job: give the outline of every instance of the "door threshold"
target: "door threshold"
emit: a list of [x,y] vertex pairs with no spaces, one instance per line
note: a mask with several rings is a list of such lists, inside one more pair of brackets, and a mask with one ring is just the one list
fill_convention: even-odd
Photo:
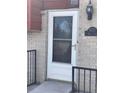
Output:
[[68,81],[55,79],[48,78],[48,79],[45,80],[48,81],[56,81],[60,82],[71,83],[71,81]]

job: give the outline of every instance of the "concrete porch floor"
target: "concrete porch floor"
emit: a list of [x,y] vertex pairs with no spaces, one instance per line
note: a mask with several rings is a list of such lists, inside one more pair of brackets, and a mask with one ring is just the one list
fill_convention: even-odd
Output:
[[41,84],[34,84],[27,87],[27,93],[28,93],[33,90]]
[[66,82],[56,81],[48,80],[50,81],[46,81],[41,84],[42,85],[37,86],[33,89],[27,92],[30,93],[70,93],[71,91],[71,87],[72,89],[71,84],[71,83]]

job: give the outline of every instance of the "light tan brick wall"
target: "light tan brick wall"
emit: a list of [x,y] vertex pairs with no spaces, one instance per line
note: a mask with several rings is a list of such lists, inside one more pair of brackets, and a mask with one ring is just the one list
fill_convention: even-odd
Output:
[[37,51],[37,82],[43,82],[45,80],[46,74],[46,70],[47,56],[47,16],[42,15],[42,20],[43,18],[42,22],[43,20],[42,25],[42,31],[38,32],[28,32],[27,35],[27,48],[28,50],[32,49],[36,49]]
[[88,3],[89,0],[80,0],[80,13],[79,24],[80,28],[79,26],[78,39],[78,45],[77,60],[77,65],[87,67],[91,67],[96,68],[97,60],[97,37],[95,36],[96,37],[92,36],[84,36],[84,32],[90,27],[93,26],[97,27],[97,11],[96,7],[97,5],[96,0],[91,0],[93,1],[93,5],[94,9],[93,19],[89,21],[88,19],[87,21],[86,7]]

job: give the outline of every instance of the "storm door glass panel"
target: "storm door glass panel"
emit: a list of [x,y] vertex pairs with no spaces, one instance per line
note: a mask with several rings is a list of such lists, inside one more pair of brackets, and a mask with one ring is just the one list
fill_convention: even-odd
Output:
[[72,16],[63,16],[61,17],[54,17],[53,22],[54,23],[53,26],[53,62],[66,63],[71,63],[71,52],[72,36]]
[[66,17],[54,17],[54,25],[53,32],[54,30],[53,37],[56,38],[60,38],[64,39],[62,38],[71,39],[72,37],[72,16],[68,16]]

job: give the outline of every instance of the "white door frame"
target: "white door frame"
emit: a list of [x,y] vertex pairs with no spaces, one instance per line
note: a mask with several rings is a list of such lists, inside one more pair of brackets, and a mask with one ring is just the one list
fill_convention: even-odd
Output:
[[[70,73],[72,74],[72,66],[75,66],[76,64],[76,46],[75,46],[77,43],[77,37],[78,21],[78,11],[61,11],[57,12],[55,11],[51,11],[49,12],[48,21],[48,55],[47,70],[47,78],[58,79],[60,80],[71,81],[71,79],[65,76],[60,76],[52,74],[51,71],[53,70],[53,72],[60,71],[61,73],[61,71],[65,71],[65,74],[67,71],[67,74]],[[56,16],[73,16],[72,32],[72,49],[71,60],[71,64],[54,63],[52,61],[52,54],[53,50],[52,52],[53,46],[53,17],[54,17]],[[52,66],[60,68],[63,66],[65,68],[62,70],[61,69],[59,70],[60,69],[56,70],[54,68],[54,71],[52,67]],[[71,68],[71,72],[70,70]]]

